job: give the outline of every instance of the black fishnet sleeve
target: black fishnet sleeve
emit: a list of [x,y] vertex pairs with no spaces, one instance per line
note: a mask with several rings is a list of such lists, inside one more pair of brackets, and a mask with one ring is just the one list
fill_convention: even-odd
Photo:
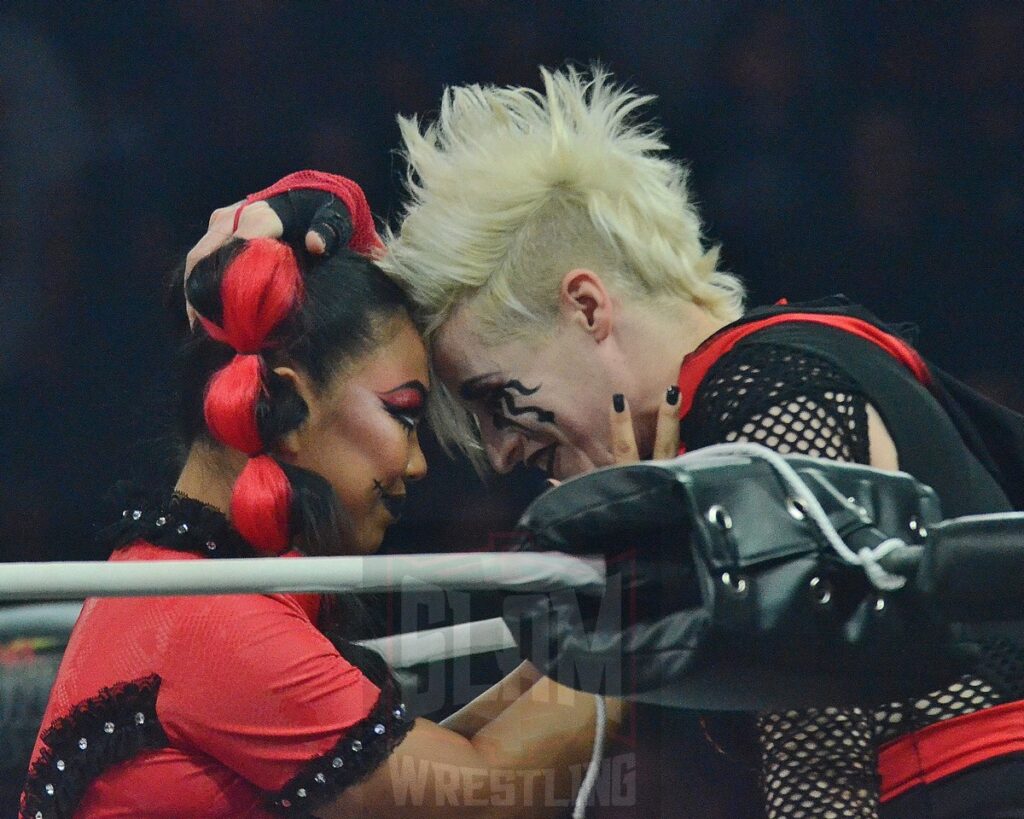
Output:
[[695,397],[694,404],[681,429],[682,438],[690,450],[716,443],[743,441],[758,443],[784,454],[791,453],[861,463],[869,463],[866,400],[860,388],[832,362],[808,352],[772,344],[748,344],[739,346],[717,362],[709,371]]
[[[756,442],[777,451],[862,463],[869,463],[866,398],[857,384],[831,361],[801,350],[769,344],[740,345],[716,363],[705,378],[680,432],[689,450],[716,443],[739,441]],[[878,810],[877,763],[873,732],[873,716],[858,707],[837,707],[762,714],[757,721],[762,763],[762,786],[768,819],[799,819],[803,817],[874,819]]]

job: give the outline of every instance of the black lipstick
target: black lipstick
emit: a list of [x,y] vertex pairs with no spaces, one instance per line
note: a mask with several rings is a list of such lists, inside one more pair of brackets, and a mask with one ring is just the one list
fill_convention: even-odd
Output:
[[406,500],[406,493],[396,494],[388,493],[384,489],[382,484],[375,480],[374,486],[383,504],[389,513],[396,521],[402,517]]

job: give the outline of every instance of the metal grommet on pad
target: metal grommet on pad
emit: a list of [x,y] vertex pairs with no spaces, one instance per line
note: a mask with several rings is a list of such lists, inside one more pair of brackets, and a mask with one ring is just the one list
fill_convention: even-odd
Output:
[[786,497],[786,508],[791,517],[799,521],[805,520],[807,516],[807,506],[806,502],[799,498],[791,497]]
[[833,595],[833,589],[832,585],[829,581],[818,576],[814,576],[809,583],[809,587],[812,601],[819,606],[826,606],[831,602]]
[[749,589],[749,585],[746,579],[739,575],[734,575],[729,572],[724,572],[720,577],[722,584],[734,594],[737,596],[745,596]]
[[715,504],[708,508],[706,515],[706,519],[712,524],[724,531],[728,531],[732,529],[733,525],[732,519],[725,507],[719,504]]

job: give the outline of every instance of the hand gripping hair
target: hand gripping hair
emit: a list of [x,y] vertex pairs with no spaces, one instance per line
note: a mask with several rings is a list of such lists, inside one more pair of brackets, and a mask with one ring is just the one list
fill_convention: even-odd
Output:
[[268,554],[280,554],[290,546],[292,486],[281,464],[266,451],[273,439],[266,434],[279,424],[269,423],[276,411],[271,396],[275,379],[262,352],[273,347],[273,332],[289,317],[303,298],[303,281],[294,252],[289,246],[272,239],[255,239],[244,245],[224,269],[220,280],[219,299],[190,294],[192,303],[217,315],[200,314],[199,319],[208,336],[233,348],[237,355],[211,377],[205,395],[204,414],[208,430],[216,440],[249,456],[249,460],[233,487],[230,510],[234,527],[256,548]]
[[[381,247],[366,200],[357,184],[346,178],[306,171],[290,175],[269,188],[249,196],[246,203],[264,200],[281,216],[285,240],[234,238],[198,260],[189,275],[180,267],[171,283],[168,305],[176,319],[184,318],[182,295],[195,311],[196,325],[180,324],[185,336],[177,362],[179,386],[179,434],[188,445],[202,437],[244,453],[251,458],[234,487],[230,510],[233,524],[250,543],[268,553],[280,553],[291,544],[310,554],[333,554],[345,548],[351,526],[329,483],[322,476],[271,457],[281,437],[305,422],[309,410],[291,380],[276,375],[274,367],[281,364],[303,372],[313,389],[324,389],[336,374],[386,340],[396,317],[409,318],[409,305],[402,291],[371,259]],[[315,256],[300,249],[308,226],[316,227],[334,251]]]
[[383,251],[383,245],[376,231],[370,209],[364,193],[359,185],[346,177],[312,170],[303,170],[288,175],[272,185],[247,197],[235,212],[233,230],[237,230],[241,214],[246,206],[257,201],[266,201],[282,222],[282,239],[296,245],[302,242],[308,230],[320,234],[324,244],[324,253],[331,254],[339,247],[347,247],[361,255],[374,256]]

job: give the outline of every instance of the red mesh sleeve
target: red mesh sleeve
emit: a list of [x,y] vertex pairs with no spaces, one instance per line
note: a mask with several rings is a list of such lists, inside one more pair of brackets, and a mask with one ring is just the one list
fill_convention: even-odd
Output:
[[[348,246],[356,252],[368,255],[383,248],[383,244],[376,231],[370,209],[364,193],[357,183],[345,177],[313,170],[302,170],[288,175],[272,185],[247,197],[244,204],[259,201],[263,201],[277,195],[296,189],[309,189],[325,191],[334,195],[343,201],[348,209],[353,225],[353,234]],[[241,207],[236,213],[236,225],[241,212]]]

